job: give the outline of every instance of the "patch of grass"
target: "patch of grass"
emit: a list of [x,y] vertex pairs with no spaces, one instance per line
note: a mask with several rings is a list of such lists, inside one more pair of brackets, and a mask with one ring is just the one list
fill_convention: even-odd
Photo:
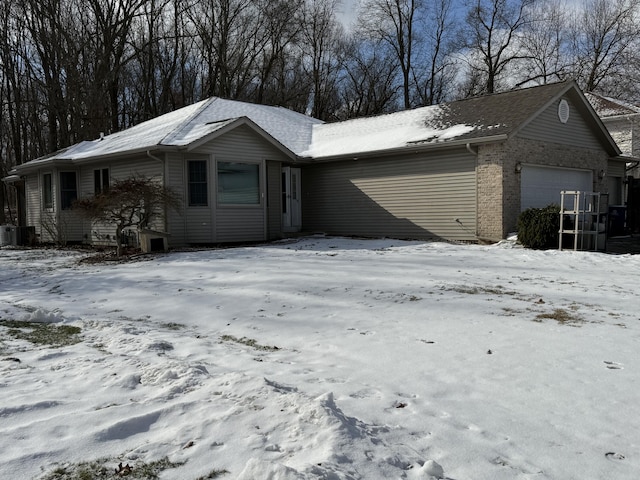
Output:
[[165,458],[152,462],[147,463],[143,462],[135,462],[126,475],[116,473],[120,461],[112,458],[104,458],[92,461],[66,465],[57,467],[49,474],[42,478],[42,480],[104,480],[125,477],[131,479],[158,480],[159,474],[165,470],[178,467],[185,464],[172,462]]
[[195,480],[205,480],[214,479],[229,473],[229,471],[222,469],[224,470],[215,470],[211,471],[208,475],[200,477],[199,477]]
[[54,324],[11,320],[0,321],[0,327],[4,327],[4,334],[17,339],[25,340],[37,345],[45,345],[55,347],[59,347],[76,344],[82,341],[79,335],[82,331],[79,327],[64,325],[58,325]]
[[185,325],[183,324],[173,322],[170,322],[166,323],[160,325],[168,330],[172,330],[176,331],[185,328]]
[[446,287],[442,286],[440,290],[451,291],[458,293],[467,294],[479,294],[500,295],[504,295],[515,296],[519,294],[515,291],[505,290],[502,286],[498,285],[494,287],[492,286],[477,286],[457,285]]
[[535,321],[541,322],[546,319],[550,319],[555,320],[559,323],[564,325],[575,326],[578,324],[585,323],[584,319],[575,313],[559,308],[551,312],[543,313],[536,315]]
[[277,351],[281,349],[276,346],[270,346],[258,344],[256,340],[245,337],[240,338],[230,335],[223,335],[221,338],[222,341],[232,342],[248,346],[253,348],[257,350],[266,351]]

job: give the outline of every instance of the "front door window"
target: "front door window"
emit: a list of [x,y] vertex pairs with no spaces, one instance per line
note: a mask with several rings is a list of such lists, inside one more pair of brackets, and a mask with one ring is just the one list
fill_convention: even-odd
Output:
[[284,230],[291,232],[300,230],[302,225],[301,216],[301,198],[300,194],[301,188],[301,172],[299,168],[288,167],[284,167],[282,171],[282,204],[283,226]]

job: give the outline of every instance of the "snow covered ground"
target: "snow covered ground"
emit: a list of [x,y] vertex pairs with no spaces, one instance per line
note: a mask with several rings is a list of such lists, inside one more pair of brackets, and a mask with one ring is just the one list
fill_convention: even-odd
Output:
[[[487,246],[313,237],[256,247],[172,253],[126,264],[77,264],[86,252],[0,249],[0,479],[37,479],[64,465],[106,458],[106,467],[165,458],[183,465],[162,471],[161,479],[196,480],[216,470],[228,470],[220,479],[424,479],[441,477],[454,480],[503,479],[637,479],[640,471],[640,299],[640,256],[526,250],[506,244]],[[34,320],[81,327],[81,343],[54,349],[13,338],[1,324],[9,320]]]

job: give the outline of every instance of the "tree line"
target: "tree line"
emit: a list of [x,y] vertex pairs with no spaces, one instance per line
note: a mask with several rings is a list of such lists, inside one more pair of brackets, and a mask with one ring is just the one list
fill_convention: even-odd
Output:
[[346,26],[340,22],[341,0],[20,0],[0,0],[0,176],[13,166],[84,140],[116,131],[211,96],[286,107],[328,121],[377,114],[574,77],[585,91],[596,91],[633,102],[640,98],[639,0],[447,0],[360,0],[356,23]]

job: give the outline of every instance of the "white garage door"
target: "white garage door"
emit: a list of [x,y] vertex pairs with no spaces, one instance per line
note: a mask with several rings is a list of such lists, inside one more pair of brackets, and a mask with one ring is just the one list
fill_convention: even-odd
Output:
[[592,175],[592,171],[535,166],[525,166],[522,167],[521,176],[521,210],[525,210],[528,208],[541,208],[553,203],[560,204],[561,198],[560,192],[564,190],[593,191]]

